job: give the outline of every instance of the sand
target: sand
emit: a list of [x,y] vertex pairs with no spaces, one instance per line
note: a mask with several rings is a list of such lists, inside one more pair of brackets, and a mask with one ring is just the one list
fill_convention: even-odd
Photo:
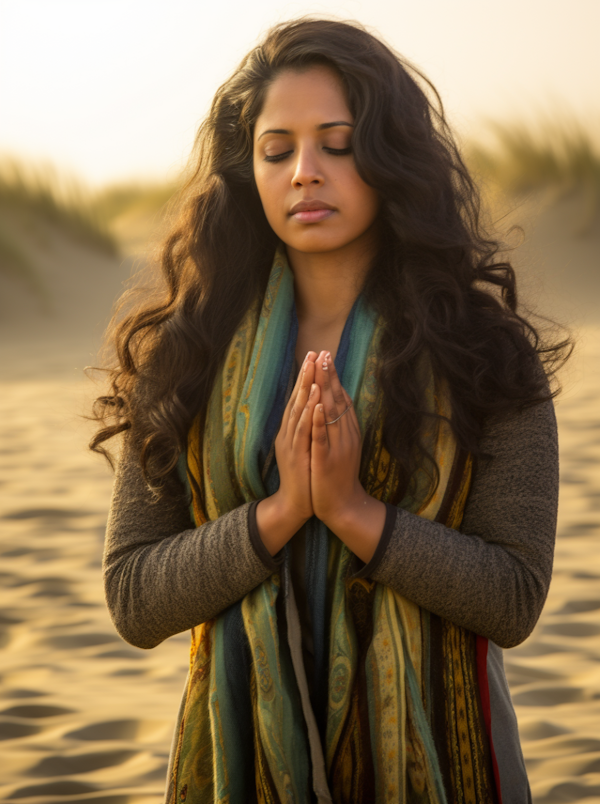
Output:
[[[186,675],[189,635],[179,635],[148,652],[129,646],[116,634],[105,608],[100,572],[103,537],[112,481],[109,469],[84,448],[91,429],[79,416],[87,406],[92,388],[82,377],[83,366],[91,362],[112,301],[131,269],[131,259],[120,261],[94,255],[50,232],[53,249],[41,248],[38,255],[57,290],[54,316],[44,315],[14,284],[0,284],[0,357],[2,364],[0,395],[0,481],[2,492],[0,540],[0,800],[33,804],[89,801],[116,804],[157,804],[161,801],[173,724]],[[529,273],[522,268],[539,308],[547,303],[579,328],[579,350],[564,378],[565,391],[556,407],[560,433],[561,491],[555,570],[548,601],[536,629],[525,643],[505,653],[507,673],[517,713],[535,803],[600,802],[600,499],[600,321],[598,302],[600,239],[596,230],[579,241],[563,230],[559,249],[556,220],[543,216],[519,254]]]

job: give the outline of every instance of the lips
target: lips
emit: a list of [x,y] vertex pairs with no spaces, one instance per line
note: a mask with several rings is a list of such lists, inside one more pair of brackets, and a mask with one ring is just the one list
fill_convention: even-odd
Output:
[[335,208],[323,201],[314,199],[312,200],[305,200],[297,202],[290,210],[290,214],[292,215],[298,212],[321,210],[334,210]]
[[330,209],[322,209],[299,211],[292,216],[295,221],[302,223],[315,223],[326,219],[333,215],[334,211]]
[[292,206],[289,214],[298,222],[303,223],[312,223],[321,221],[331,216],[334,212],[335,208],[325,202],[313,199],[314,200],[305,200],[298,202]]

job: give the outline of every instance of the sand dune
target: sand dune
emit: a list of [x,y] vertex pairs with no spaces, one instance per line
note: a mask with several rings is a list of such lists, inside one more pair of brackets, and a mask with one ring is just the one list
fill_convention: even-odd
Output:
[[[105,804],[157,804],[161,801],[172,729],[187,670],[188,634],[176,636],[149,652],[126,645],[115,632],[104,605],[100,569],[103,536],[112,481],[106,465],[85,451],[90,428],[80,417],[93,391],[80,372],[92,357],[112,299],[130,270],[130,264],[91,255],[49,232],[54,248],[43,257],[44,272],[61,292],[54,317],[40,315],[24,295],[4,284],[0,345],[3,372],[0,393],[0,480],[3,494],[0,534],[0,800],[28,804],[95,802]],[[561,453],[561,501],[554,577],[546,607],[533,635],[522,645],[504,653],[536,804],[600,801],[600,556],[600,343],[597,232],[571,246],[542,248],[549,226],[554,236],[565,215],[556,220],[542,219],[520,255],[538,300],[541,280],[547,300],[580,326],[580,350],[565,376],[565,392],[557,406]],[[526,249],[535,246],[535,258],[527,259]]]

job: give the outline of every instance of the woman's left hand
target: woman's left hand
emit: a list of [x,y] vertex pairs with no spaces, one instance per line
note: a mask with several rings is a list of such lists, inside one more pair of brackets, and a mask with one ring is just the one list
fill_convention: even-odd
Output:
[[347,408],[351,403],[350,397],[341,384],[330,353],[322,351],[316,361],[315,381],[321,389],[319,404],[314,407],[311,450],[311,497],[314,514],[333,530],[337,524],[346,520],[353,509],[364,504],[366,493],[359,480],[362,438],[359,425],[353,405],[340,419],[333,423]]

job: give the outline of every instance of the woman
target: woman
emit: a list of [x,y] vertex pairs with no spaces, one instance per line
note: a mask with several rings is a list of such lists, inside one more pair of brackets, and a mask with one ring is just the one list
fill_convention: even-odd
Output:
[[548,374],[568,343],[543,347],[534,328],[516,313],[515,276],[509,263],[496,260],[500,245],[481,231],[478,195],[443,117],[422,89],[424,77],[359,25],[305,18],[273,28],[218,92],[197,138],[197,167],[187,186],[184,213],[162,251],[164,289],[125,317],[112,335],[119,357],[109,395],[98,400],[97,417],[105,422],[92,447],[125,430],[108,527],[103,571],[108,605],[117,630],[130,644],[150,649],[171,635],[192,629],[191,664],[172,746],[167,802],[527,802],[530,794],[502,660],[502,651],[530,635],[544,604],[551,575],[557,504],[557,434]]

